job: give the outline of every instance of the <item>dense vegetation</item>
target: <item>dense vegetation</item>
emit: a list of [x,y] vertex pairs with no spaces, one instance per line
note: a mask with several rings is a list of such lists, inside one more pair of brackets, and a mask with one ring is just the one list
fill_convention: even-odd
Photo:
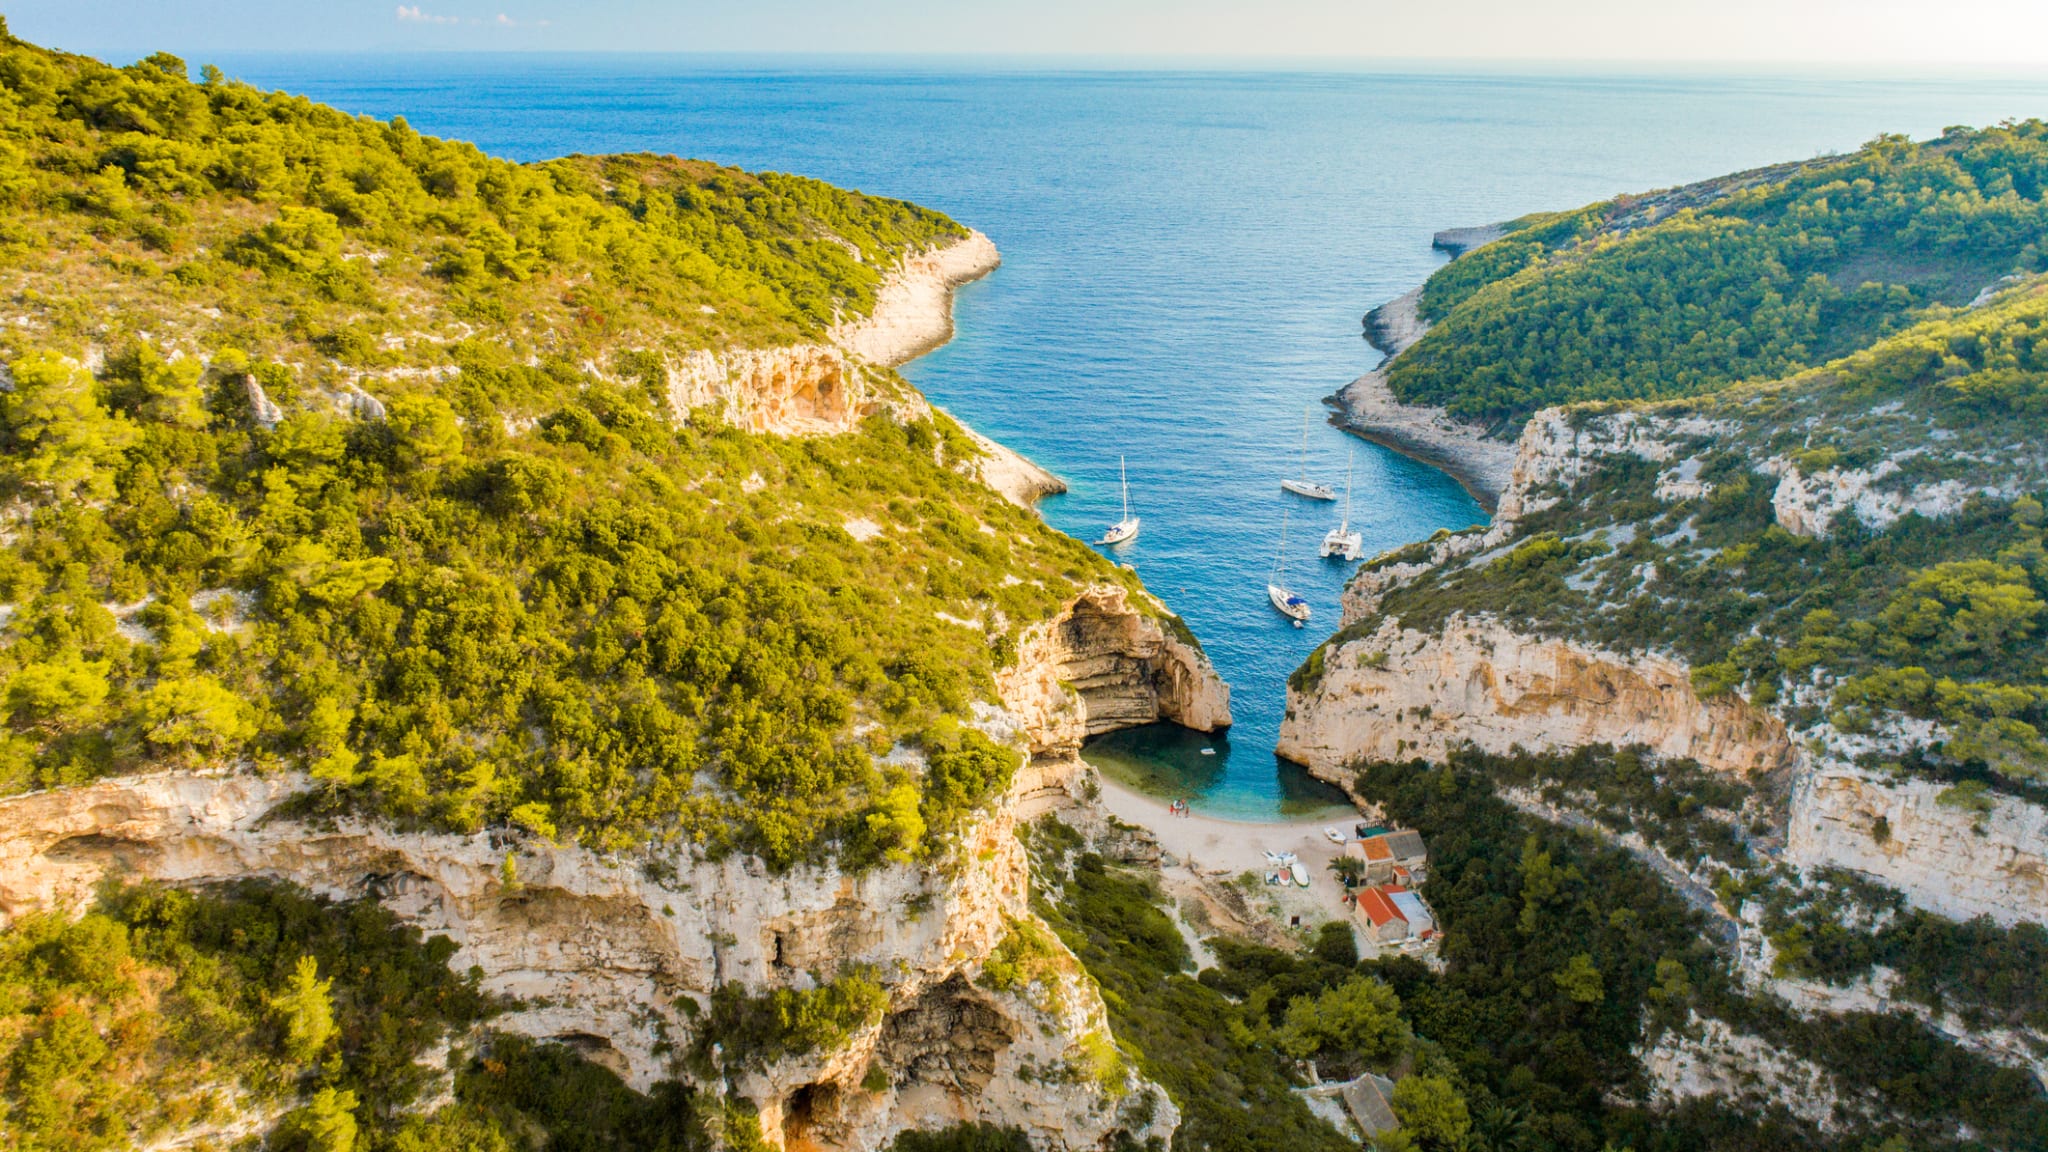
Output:
[[[0,275],[18,318],[0,337],[12,387],[0,400],[0,496],[12,502],[0,576],[7,642],[0,654],[0,793],[161,767],[239,762],[308,769],[324,789],[316,804],[464,832],[501,824],[614,850],[653,839],[756,852],[780,867],[835,851],[855,866],[926,855],[1007,779],[1015,757],[959,723],[1013,652],[1017,630],[1046,618],[1082,583],[1135,580],[970,479],[976,448],[945,416],[878,413],[854,434],[798,441],[725,427],[716,412],[671,412],[664,357],[701,345],[813,338],[836,316],[866,309],[881,265],[958,227],[927,211],[806,181],[651,158],[578,159],[526,166],[219,77],[192,85],[168,56],[117,69],[8,40],[0,44]],[[901,743],[924,753],[880,766],[874,757]]]
[[[562,1046],[475,1030],[502,1008],[446,966],[456,947],[443,936],[425,940],[372,901],[332,904],[286,887],[249,882],[196,893],[145,886],[109,889],[84,919],[31,915],[0,936],[0,1144],[27,1152],[86,1152],[129,1148],[196,1128],[256,1119],[255,1133],[280,1152],[696,1152],[762,1149],[752,1114],[666,1082],[645,1096]],[[452,1065],[453,1101],[421,1109],[426,1096],[450,1071],[424,1063],[444,1041],[463,1045]]]
[[1426,285],[1421,308],[1434,329],[1389,367],[1389,385],[1402,400],[1443,406],[1460,417],[1511,430],[1537,408],[1576,401],[1661,398],[1699,394],[1739,381],[1776,378],[1845,355],[1919,319],[1944,315],[2010,273],[2041,271],[2048,262],[2048,124],[2029,121],[1978,131],[1956,129],[1925,145],[1883,136],[1856,153],[1660,195],[1623,197],[1579,210],[1518,221],[1506,237],[1452,262]]
[[1146,875],[1114,867],[1101,857],[1081,851],[1079,838],[1064,825],[1046,818],[1031,826],[1035,905],[1100,985],[1117,1038],[1138,1051],[1141,1071],[1168,1091],[1183,1112],[1175,1152],[1244,1152],[1275,1147],[1336,1152],[1351,1146],[1293,1095],[1278,1054],[1258,1033],[1273,1031],[1270,999],[1249,1012],[1216,989],[1193,978],[1187,947],[1178,930],[1158,906],[1159,894]]
[[[1600,1148],[1605,1142],[1642,1149],[1868,1147],[1890,1137],[1916,1148],[1949,1146],[1963,1122],[1989,1147],[2032,1147],[2048,1139],[2048,1100],[2027,1073],[1974,1057],[1905,1016],[1855,1013],[1807,1020],[1741,994],[1703,930],[1702,921],[1645,865],[1576,833],[1519,816],[1492,792],[1505,758],[1458,753],[1449,766],[1380,763],[1361,770],[1359,790],[1424,832],[1430,844],[1433,871],[1424,891],[1446,932],[1442,976],[1402,959],[1380,966],[1416,1029],[1454,1062],[1476,1117],[1498,1116],[1527,1148]],[[1847,1098],[1846,1132],[1832,1139],[1775,1110],[1749,1117],[1694,1105],[1653,1113],[1613,1104],[1641,1091],[1632,1048],[1662,1028],[1689,1028],[1693,1016],[1721,1018],[1833,1073]]]
[[[1386,595],[1381,610],[1414,628],[1433,629],[1453,613],[1493,613],[1530,632],[1574,637],[1616,650],[1670,652],[1687,660],[1703,693],[1742,691],[1755,704],[1788,702],[1787,715],[1801,729],[1823,720],[1858,734],[1901,714],[1942,721],[1949,734],[1943,747],[1895,763],[1961,780],[1985,776],[2002,787],[2025,788],[2048,772],[2048,669],[2038,657],[2048,606],[2043,500],[2048,497],[2048,457],[2038,446],[2048,387],[2048,297],[2030,285],[1991,307],[1923,323],[1829,366],[1784,382],[1652,407],[1659,418],[1698,417],[1699,432],[1671,434],[1672,460],[1656,461],[1625,453],[1596,457],[1564,498],[1518,521],[1512,546],[1434,568]],[[1786,465],[1823,478],[1849,472],[1878,477],[1875,491],[1900,498],[1941,484],[1957,489],[1956,512],[1936,518],[1909,514],[1878,530],[1851,514],[1837,516],[1825,537],[1789,533],[1773,503]],[[1698,490],[1659,494],[1674,461],[1690,459]],[[1379,567],[1421,559],[1431,546],[1419,545],[1373,561]],[[1340,636],[1361,636],[1379,625],[1366,619]],[[1297,678],[1320,673],[1313,660]]]
[[381,122],[231,81],[212,68],[194,85],[182,60],[162,53],[122,69],[6,39],[0,46],[0,201],[0,249],[14,308],[40,343],[114,342],[140,330],[195,354],[232,346],[252,355],[291,352],[309,372],[450,363],[440,344],[465,321],[530,350],[582,359],[625,347],[673,348],[786,342],[868,309],[882,269],[910,248],[965,233],[943,216],[902,202],[842,191],[814,181],[651,156],[577,157],[524,166],[490,158],[471,145],[420,136],[400,120]]

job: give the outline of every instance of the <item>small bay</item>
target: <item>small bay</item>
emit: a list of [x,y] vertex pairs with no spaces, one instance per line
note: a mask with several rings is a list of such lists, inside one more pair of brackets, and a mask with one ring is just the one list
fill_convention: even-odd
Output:
[[[2037,77],[1595,73],[1140,71],[1003,63],[647,56],[406,56],[224,57],[230,75],[380,117],[402,115],[422,132],[473,140],[494,154],[529,161],[573,152],[658,151],[807,175],[932,206],[990,234],[1005,255],[1004,268],[958,294],[955,341],[904,370],[937,403],[1067,479],[1073,491],[1043,504],[1050,523],[1089,540],[1119,516],[1118,457],[1126,459],[1141,536],[1113,553],[1188,621],[1231,686],[1237,725],[1224,740],[1150,729],[1113,736],[1098,756],[1109,770],[1217,814],[1258,819],[1300,814],[1332,796],[1273,757],[1288,673],[1336,626],[1346,566],[1315,556],[1343,507],[1282,495],[1278,481],[1299,470],[1304,424],[1309,475],[1341,492],[1349,466],[1366,554],[1485,520],[1485,512],[1445,475],[1329,428],[1321,399],[1378,361],[1359,335],[1362,312],[1420,282],[1443,258],[1430,250],[1431,233],[1854,146],[1884,131],[1932,137],[1945,125],[2048,114],[2048,83]],[[1313,606],[1314,620],[1297,630],[1266,603],[1286,516],[1286,582]]]

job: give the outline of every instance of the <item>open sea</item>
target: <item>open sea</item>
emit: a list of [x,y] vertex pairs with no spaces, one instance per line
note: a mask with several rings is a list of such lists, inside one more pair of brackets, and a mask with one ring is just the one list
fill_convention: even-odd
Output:
[[[1232,690],[1236,726],[1221,740],[1159,727],[1120,733],[1090,747],[1091,760],[1213,814],[1263,820],[1315,811],[1335,797],[1273,756],[1288,675],[1335,626],[1346,566],[1315,555],[1342,508],[1282,495],[1277,483],[1296,468],[1305,412],[1309,474],[1340,491],[1349,465],[1367,554],[1486,519],[1479,506],[1441,473],[1329,428],[1321,400],[1378,361],[1359,333],[1362,313],[1420,282],[1443,258],[1430,250],[1432,233],[1853,147],[1883,132],[1933,136],[1945,126],[2048,115],[2048,78],[1966,74],[1901,78],[1839,73],[1369,71],[1307,73],[1119,71],[994,63],[655,56],[301,56],[223,57],[229,75],[380,117],[402,115],[423,133],[473,140],[492,154],[527,161],[575,152],[658,151],[810,176],[939,208],[993,237],[1005,266],[958,294],[956,340],[904,370],[937,403],[1067,479],[1073,491],[1042,506],[1051,524],[1091,541],[1118,516],[1117,457],[1125,456],[1142,536],[1114,553],[1189,621]],[[1313,605],[1314,621],[1297,630],[1268,606],[1264,589],[1280,548],[1284,512],[1286,581]]]

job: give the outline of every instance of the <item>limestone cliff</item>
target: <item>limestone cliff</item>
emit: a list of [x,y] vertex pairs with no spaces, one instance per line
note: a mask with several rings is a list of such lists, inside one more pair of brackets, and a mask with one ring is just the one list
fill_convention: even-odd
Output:
[[1997,798],[1988,812],[1978,813],[1940,803],[1941,785],[1922,780],[1893,779],[1842,764],[1820,764],[1801,776],[1795,788],[1785,856],[1789,862],[1806,867],[1841,867],[1879,878],[1909,894],[1916,905],[1960,921],[1983,915],[2007,925],[2023,920],[2048,923],[2048,809],[2011,797]]
[[1562,640],[1521,635],[1494,619],[1455,616],[1437,633],[1412,632],[1390,619],[1369,635],[1329,646],[1322,655],[1321,676],[1290,691],[1278,754],[1307,766],[1319,777],[1343,784],[1346,766],[1363,761],[1421,757],[1440,761],[1452,747],[1469,744],[1490,752],[1599,744],[1647,746],[1660,756],[1690,758],[1717,770],[1744,774],[1789,768],[1795,755],[1783,722],[1733,696],[1701,699],[1690,683],[1689,670],[1673,659],[1655,656],[1626,657]]
[[[248,877],[280,878],[333,897],[376,899],[427,934],[444,934],[460,946],[452,964],[482,970],[486,989],[520,1002],[493,1027],[570,1044],[640,1087],[684,1074],[669,1053],[687,1048],[696,1016],[680,1008],[731,982],[757,993],[861,968],[876,972],[891,996],[886,1016],[842,1049],[734,1071],[733,1089],[756,1104],[770,1140],[832,1150],[879,1148],[900,1131],[973,1119],[1024,1128],[1042,1149],[1095,1148],[1120,1128],[1142,1139],[1169,1135],[1178,1119],[1162,1093],[1124,1066],[1105,1072],[1093,1055],[1113,1046],[1099,994],[1072,959],[1032,986],[999,991],[976,983],[981,964],[1016,922],[1030,922],[1027,862],[1013,833],[1019,804],[1071,784],[1037,764],[969,830],[945,863],[891,866],[852,875],[832,865],[774,874],[749,857],[707,858],[687,846],[610,856],[501,829],[473,835],[401,831],[357,819],[305,822],[288,813],[312,783],[298,775],[175,772],[0,799],[0,925],[30,910],[83,906],[108,873],[188,884]],[[1001,685],[1005,707],[985,712],[985,725],[1038,753],[1070,754],[1084,735],[1165,717],[1208,729],[1228,723],[1228,692],[1204,659],[1133,608],[1121,587],[1086,592],[1059,619],[1029,635]],[[508,888],[501,868],[509,852],[518,881]]]
[[1034,755],[1059,757],[1074,754],[1089,736],[1166,719],[1197,731],[1214,731],[1230,725],[1229,691],[1202,654],[1129,605],[1129,594],[1119,586],[1101,586],[1082,593],[1054,622],[1028,630],[1019,642],[1017,663],[997,675],[1000,693],[1023,727]]
[[760,349],[701,350],[666,361],[667,397],[674,416],[683,421],[693,410],[710,407],[727,423],[753,431],[787,435],[817,435],[847,431],[871,414],[890,406],[913,416],[924,414],[925,401],[878,369],[893,368],[947,341],[952,334],[951,295],[956,287],[992,271],[1001,262],[992,241],[977,231],[965,238],[908,256],[885,274],[869,314],[832,327],[826,342]]
[[[1377,559],[1361,569],[1344,594],[1344,629],[1295,680],[1281,734],[1279,753],[1335,780],[1347,764],[1373,758],[1440,757],[1466,741],[1493,752],[1631,743],[1735,774],[1791,770],[1794,782],[1785,812],[1788,863],[1848,867],[1900,890],[1917,906],[1950,915],[1990,914],[2004,922],[2048,919],[2048,895],[2039,876],[2048,854],[2048,809],[2008,796],[1987,820],[1934,802],[1941,786],[1858,769],[1860,758],[1897,755],[1942,736],[1938,724],[1889,722],[1857,735],[1842,733],[1812,706],[1830,683],[1822,676],[1762,706],[1733,691],[1704,696],[1694,685],[1694,669],[1669,652],[1617,652],[1564,635],[1521,632],[1483,611],[1460,614],[1426,630],[1408,626],[1385,607],[1391,594],[1420,582],[1480,573],[1529,537],[1528,520],[1574,500],[1574,487],[1610,459],[1629,458],[1654,467],[1656,505],[1708,500],[1714,493],[1701,462],[1716,453],[1741,455],[1762,476],[1778,478],[1771,503],[1779,526],[1793,534],[1825,535],[1842,515],[1881,529],[1908,513],[1951,516],[1971,494],[2009,498],[2041,480],[2043,463],[2033,450],[1984,457],[1967,430],[1944,431],[1904,404],[1865,404],[1849,417],[1833,416],[1837,434],[1892,446],[1890,455],[1860,469],[1832,467],[1803,474],[1784,452],[1781,425],[1811,428],[1830,400],[1825,390],[1783,388],[1756,398],[1609,410],[1545,410],[1529,420],[1517,444],[1514,470],[1490,527],[1440,537]],[[1629,582],[1656,594],[1656,564],[1639,565]],[[1604,534],[1627,540],[1648,529],[1631,521]],[[1880,846],[1869,830],[1887,812],[1891,838]],[[1671,547],[1686,547],[1688,529],[1671,536]]]
[[687,420],[693,410],[708,407],[717,411],[723,422],[752,431],[789,435],[826,434],[847,431],[881,407],[886,394],[870,372],[830,345],[798,345],[781,348],[732,350],[721,353],[698,351],[667,363],[667,396],[672,411],[678,420]]

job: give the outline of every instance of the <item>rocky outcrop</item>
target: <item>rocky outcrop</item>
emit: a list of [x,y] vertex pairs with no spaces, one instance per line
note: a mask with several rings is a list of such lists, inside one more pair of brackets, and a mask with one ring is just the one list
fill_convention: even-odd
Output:
[[1429,326],[1420,315],[1423,286],[1417,287],[1369,311],[1364,318],[1364,339],[1389,359],[1401,355],[1428,331]]
[[974,462],[977,478],[1019,507],[1032,508],[1041,497],[1068,491],[1066,482],[1015,451],[961,423],[961,427],[983,454]]
[[1666,1029],[1648,1049],[1639,1053],[1653,1104],[1669,1106],[1709,1096],[1752,1107],[1779,1106],[1827,1132],[1838,1128],[1836,1113],[1844,1106],[1833,1076],[1823,1068],[1780,1049],[1761,1038],[1738,1032],[1722,1020],[1690,1016],[1684,1027]]
[[1362,438],[1438,468],[1457,480],[1483,507],[1492,510],[1510,479],[1515,455],[1513,444],[1487,436],[1484,430],[1455,419],[1439,407],[1405,404],[1396,398],[1387,383],[1384,365],[1351,382],[1330,399],[1338,409],[1337,424]]
[[[1515,457],[1513,444],[1488,436],[1484,430],[1453,418],[1441,408],[1403,403],[1394,396],[1385,378],[1389,364],[1428,333],[1429,325],[1420,315],[1421,286],[1371,310],[1364,318],[1365,338],[1387,357],[1377,368],[1349,384],[1327,400],[1337,409],[1336,423],[1361,437],[1439,468],[1457,480],[1485,507],[1491,509],[1509,482]],[[1438,233],[1437,247],[1449,248],[1444,239],[1452,233]]]
[[1526,636],[1493,619],[1454,616],[1434,635],[1405,629],[1391,619],[1370,635],[1329,646],[1323,653],[1321,675],[1290,691],[1277,754],[1306,766],[1319,777],[1342,784],[1349,766],[1366,761],[1421,757],[1441,761],[1450,749],[1468,744],[1496,753],[1601,744],[1646,746],[1660,756],[1692,758],[1712,770],[1743,775],[1789,768],[1795,753],[1782,722],[1732,695],[1703,699],[1694,691],[1684,665],[1657,656],[1627,657],[1574,643]]
[[[1130,1071],[1092,1078],[1023,1075],[1023,1070],[1085,1064],[1108,1041],[1094,984],[1073,978],[1055,1003],[973,987],[971,980],[1014,920],[1029,918],[1026,865],[1007,801],[969,832],[952,868],[890,867],[854,875],[829,866],[774,875],[750,858],[705,859],[687,847],[620,858],[506,833],[404,833],[355,819],[306,824],[283,813],[309,785],[303,777],[181,773],[121,780],[0,800],[0,918],[55,907],[81,908],[107,873],[187,884],[253,877],[282,879],[337,898],[374,898],[426,933],[445,935],[459,946],[452,965],[481,969],[486,990],[521,1001],[493,1027],[574,1045],[642,1087],[681,1072],[667,1052],[688,1047],[695,1017],[679,1007],[733,981],[756,993],[862,968],[878,973],[891,994],[888,1014],[842,1050],[739,1072],[735,1089],[756,1103],[771,1139],[801,1133],[814,1148],[878,1148],[898,1131],[955,1118],[1025,1126],[1048,1148],[1091,1148],[1120,1126],[1119,1101],[1152,1088]],[[1174,1118],[1169,1104],[1137,1136],[1170,1134]],[[890,1083],[881,1092],[861,1087],[878,1070]],[[507,854],[518,878],[505,883]]]
[[808,344],[776,348],[731,350],[720,353],[701,350],[667,361],[667,398],[675,419],[686,422],[693,410],[712,408],[725,423],[751,431],[787,435],[823,435],[850,431],[881,406],[887,395],[861,366],[851,361],[841,349],[830,345]]
[[895,367],[948,342],[953,334],[952,293],[961,285],[983,277],[1000,265],[1000,256],[993,242],[979,231],[970,231],[966,237],[907,256],[886,273],[875,294],[875,304],[867,316],[835,326],[827,335],[833,344],[867,363]]
[[1773,514],[1779,525],[1792,534],[1823,539],[1829,535],[1837,518],[1848,513],[1869,529],[1883,529],[1910,513],[1932,518],[1955,514],[1975,495],[2010,500],[2022,491],[2018,486],[1969,485],[1955,479],[1891,489],[1884,484],[1903,470],[1896,460],[1885,459],[1869,469],[1829,468],[1807,475],[1791,462],[1780,458],[1764,462],[1763,470],[1780,478],[1773,492]]
[[1843,867],[1879,880],[1905,894],[1914,905],[1962,921],[1984,914],[2007,926],[2024,919],[2048,924],[2048,809],[2014,797],[1988,798],[1989,811],[1942,804],[1943,785],[1923,780],[1883,778],[1851,767],[1830,765],[1803,775],[1794,789],[1785,856],[1790,862],[1809,867]]
[[729,1066],[734,1090],[755,1103],[768,1138],[794,1148],[878,1149],[903,1130],[971,1120],[1024,1127],[1042,1149],[1096,1148],[1117,1131],[1168,1138],[1178,1120],[1172,1104],[1118,1055],[1097,988],[1061,949],[1057,971],[1024,988],[992,989],[977,981],[983,962],[1017,923],[1032,923],[1025,855],[1013,832],[1020,808],[1075,794],[1070,754],[1088,734],[1163,718],[1210,730],[1229,723],[1227,690],[1201,655],[1132,606],[1121,586],[1087,591],[1054,621],[1029,633],[1001,684],[1004,708],[984,707],[982,724],[1041,754],[940,865],[894,865],[855,874],[828,865],[775,874],[750,857],[706,858],[688,845],[613,856],[504,830],[468,835],[402,831],[359,819],[305,821],[291,814],[312,783],[298,775],[172,773],[0,799],[0,926],[29,910],[84,907],[109,873],[187,885],[259,876],[284,880],[335,898],[374,898],[428,935],[445,935],[458,946],[452,965],[481,970],[485,989],[519,1002],[492,1027],[569,1044],[641,1087],[686,1074],[672,1053],[688,1050],[698,1015],[682,1008],[733,982],[756,994],[861,970],[875,973],[890,993],[887,1014],[841,1049],[761,1066]]
[[1087,589],[1051,622],[1030,628],[1019,641],[1016,663],[997,674],[998,690],[1027,735],[1034,756],[1058,756],[1074,754],[1088,737],[1123,728],[1166,720],[1200,731],[1215,731],[1230,725],[1229,690],[1203,655],[1130,604],[1128,591],[1114,584]]
[[1433,237],[1432,247],[1455,258],[1469,251],[1491,243],[1508,234],[1508,226],[1504,224],[1485,225],[1447,229],[1436,232]]

